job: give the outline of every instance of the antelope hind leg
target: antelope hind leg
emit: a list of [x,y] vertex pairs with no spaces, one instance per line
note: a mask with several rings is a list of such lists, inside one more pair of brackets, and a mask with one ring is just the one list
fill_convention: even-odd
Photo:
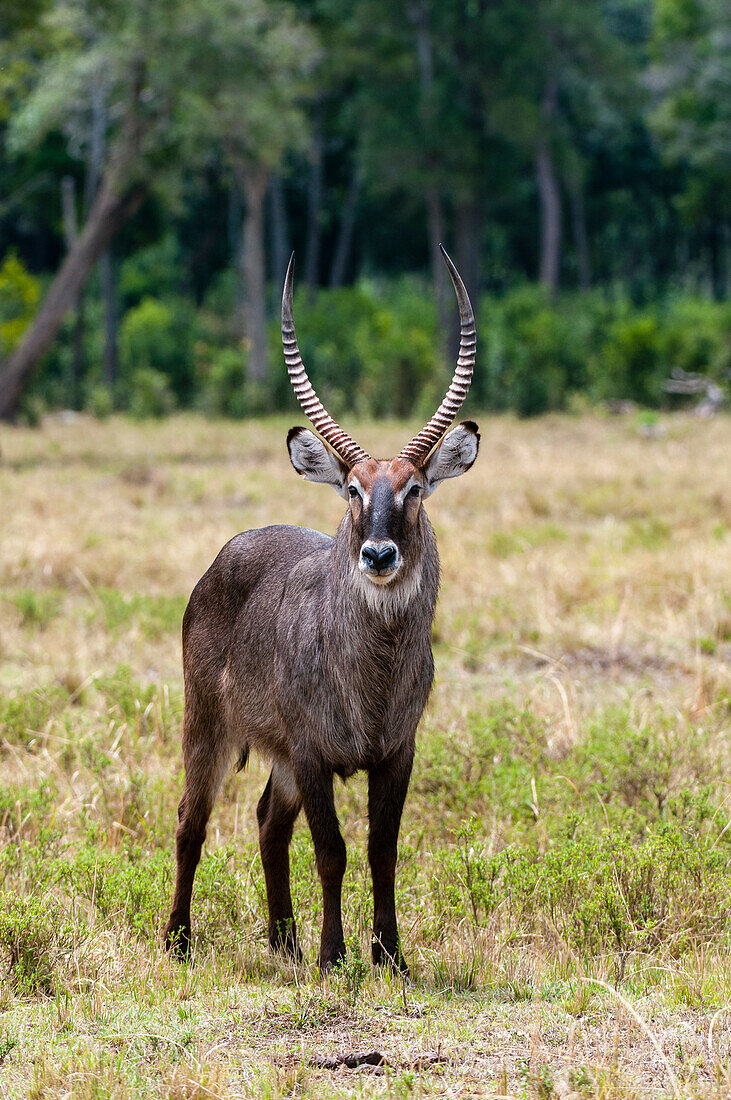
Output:
[[190,911],[193,883],[206,833],[207,823],[230,756],[228,745],[217,729],[200,721],[194,722],[186,704],[183,734],[183,749],[186,776],[184,792],[178,810],[179,821],[176,833],[176,886],[169,920],[164,933],[165,947],[181,960],[188,957],[191,944],[191,924]]

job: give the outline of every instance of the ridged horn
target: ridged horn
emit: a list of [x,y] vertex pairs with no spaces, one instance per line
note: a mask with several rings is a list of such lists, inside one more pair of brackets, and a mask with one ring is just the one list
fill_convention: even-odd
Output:
[[429,453],[446,432],[466,398],[471,382],[476,356],[476,330],[473,310],[464,283],[444,247],[440,243],[440,248],[454,286],[459,307],[461,328],[459,352],[455,371],[449,388],[438,410],[427,424],[408,444],[400,453],[399,457],[408,459],[417,466],[421,465]]
[[370,457],[337,423],[328,413],[317,396],[304,367],[297,343],[293,314],[294,251],[290,258],[285,279],[282,301],[282,323],[281,328],[285,362],[287,366],[289,377],[297,399],[305,414],[332,449],[350,469],[360,461]]

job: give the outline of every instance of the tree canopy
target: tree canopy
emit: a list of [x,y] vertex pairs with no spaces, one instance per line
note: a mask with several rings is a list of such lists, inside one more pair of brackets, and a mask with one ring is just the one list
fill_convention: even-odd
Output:
[[[550,304],[573,289],[622,296],[642,308],[680,293],[725,300],[728,294],[731,208],[731,18],[724,0],[409,0],[357,0],[348,7],[326,0],[8,0],[0,20],[0,255],[38,284],[38,303],[12,342],[0,347],[0,415],[13,415],[36,376],[46,400],[79,403],[100,383],[124,406],[135,367],[120,360],[128,314],[154,299],[156,314],[187,317],[186,384],[170,382],[182,402],[237,360],[245,406],[255,409],[279,400],[271,375],[271,318],[288,251],[296,246],[312,307],[320,288],[415,274],[434,310],[431,358],[439,365],[449,345],[452,308],[437,246],[446,241],[474,296],[513,293],[524,283],[539,280]],[[100,373],[100,342],[106,342],[106,371]],[[360,309],[352,295],[347,305],[353,322]]]

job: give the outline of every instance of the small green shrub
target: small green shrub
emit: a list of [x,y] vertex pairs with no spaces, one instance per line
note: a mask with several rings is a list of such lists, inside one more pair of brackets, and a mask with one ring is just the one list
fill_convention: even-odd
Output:
[[162,850],[152,853],[132,844],[117,852],[100,849],[90,843],[81,847],[73,857],[57,860],[52,870],[55,881],[68,889],[69,893],[93,900],[96,911],[103,918],[117,923],[123,921],[127,927],[142,939],[155,940],[159,930],[160,917],[169,901],[172,873],[172,867],[169,852]]
[[65,917],[49,897],[30,896],[22,897],[4,890],[0,895],[0,950],[5,958],[3,968],[14,990],[22,995],[53,994],[57,984],[57,969],[60,958],[69,948],[72,936]]
[[156,696],[157,690],[154,684],[143,685],[133,679],[131,668],[127,665],[120,665],[111,673],[95,677],[94,684],[95,688],[105,696],[109,708],[117,710],[126,721],[132,722],[137,714],[148,706]]
[[129,401],[129,409],[130,415],[137,419],[160,418],[172,412],[176,404],[176,399],[167,376],[160,371],[152,368],[141,368],[133,372],[131,383]]
[[674,297],[668,302],[664,311],[661,339],[663,358],[670,368],[709,375],[720,382],[728,381],[728,373],[731,369],[731,303],[713,301],[695,297]]
[[181,256],[180,243],[174,234],[168,233],[160,241],[141,248],[125,259],[120,266],[118,281],[120,298],[127,307],[134,307],[142,301],[162,295],[167,298],[179,292],[180,284]]
[[595,398],[628,399],[651,405],[657,404],[663,397],[663,384],[669,373],[669,365],[663,353],[661,324],[655,311],[647,310],[612,322],[605,339],[597,354],[590,358],[589,379],[590,391]]
[[109,387],[100,383],[91,387],[88,393],[86,401],[86,406],[88,410],[96,419],[105,420],[111,415],[114,410],[114,399]]
[[[193,345],[195,324],[195,308],[188,300],[180,296],[171,296],[163,300],[152,297],[146,297],[126,313],[121,321],[119,334],[120,366],[119,396],[123,400],[129,397],[130,411],[139,416],[164,415],[178,403],[187,404],[193,396],[195,385]],[[142,395],[134,397],[141,388],[147,392],[147,402]],[[167,380],[167,388],[163,388],[159,375]],[[139,403],[137,409],[133,408],[135,398]]]
[[544,930],[557,935],[574,951],[585,956],[611,951],[640,950],[662,946],[678,954],[694,946],[712,942],[729,929],[729,904],[731,900],[731,866],[728,853],[706,845],[697,836],[672,824],[649,829],[642,840],[613,828],[595,832],[577,824],[569,837],[558,838],[544,853],[526,846],[510,847],[497,854],[471,838],[439,857],[431,887],[444,911],[471,913],[479,925],[497,917],[514,933],[541,936]]
[[5,598],[13,603],[21,615],[22,625],[44,627],[60,614],[63,601],[63,593],[57,590],[42,591],[34,590],[19,590]]
[[212,351],[205,374],[200,402],[202,408],[210,414],[237,418],[260,415],[266,411],[270,404],[269,386],[249,379],[246,374],[246,356],[243,349],[230,347]]
[[27,692],[15,692],[0,699],[0,746],[3,740],[18,744],[28,745],[36,740],[39,733],[43,731],[52,718],[63,710],[68,701],[68,694],[61,685],[51,685],[46,688]]
[[19,342],[34,316],[40,297],[40,283],[26,269],[15,253],[8,253],[0,266],[0,355],[5,355],[12,351]]
[[[129,594],[113,588],[97,588],[96,593],[98,601],[101,605],[108,629],[112,631],[118,631],[120,627],[136,622],[145,636],[151,638],[160,637],[170,632],[179,633],[187,599],[183,596],[150,596],[137,593]],[[97,604],[90,612],[92,617],[97,614]]]

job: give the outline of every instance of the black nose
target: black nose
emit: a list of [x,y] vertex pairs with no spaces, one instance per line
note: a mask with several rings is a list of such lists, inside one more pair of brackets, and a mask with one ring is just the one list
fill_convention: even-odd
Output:
[[362,556],[374,570],[381,571],[386,571],[394,568],[396,563],[397,555],[396,548],[392,545],[387,545],[379,548],[374,546],[364,545],[361,551]]

